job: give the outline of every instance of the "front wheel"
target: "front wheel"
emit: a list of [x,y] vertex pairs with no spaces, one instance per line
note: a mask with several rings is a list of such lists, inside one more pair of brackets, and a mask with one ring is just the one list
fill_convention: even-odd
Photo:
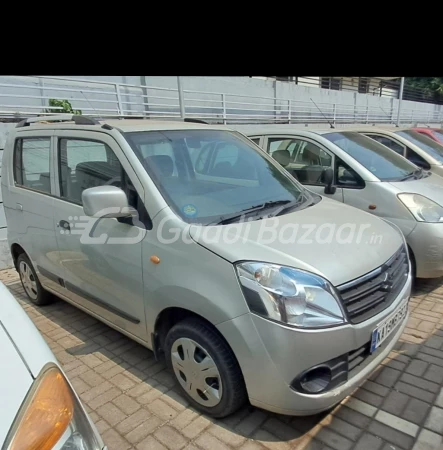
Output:
[[231,349],[227,344],[210,325],[196,318],[191,318],[183,321],[173,326],[167,335],[165,343],[165,352],[168,365],[173,371],[185,395],[194,406],[212,417],[221,418],[231,414],[241,407],[245,402],[247,397],[243,377],[237,361]]

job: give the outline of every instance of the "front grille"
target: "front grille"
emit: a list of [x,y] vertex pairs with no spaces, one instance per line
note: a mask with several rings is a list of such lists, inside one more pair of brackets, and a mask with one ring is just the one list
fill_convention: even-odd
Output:
[[407,252],[404,244],[386,263],[373,271],[356,279],[339,286],[337,288],[340,293],[344,307],[347,312],[349,319],[352,323],[360,323],[381,312],[391,304],[400,292],[406,282],[409,270],[409,264]]

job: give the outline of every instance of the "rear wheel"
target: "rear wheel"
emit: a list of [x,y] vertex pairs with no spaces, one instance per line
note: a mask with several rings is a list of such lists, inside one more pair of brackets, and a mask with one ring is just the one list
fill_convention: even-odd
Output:
[[173,371],[185,395],[194,406],[212,417],[221,418],[233,413],[245,403],[247,397],[243,377],[237,361],[231,349],[227,344],[210,325],[196,318],[191,318],[183,321],[173,326],[167,335],[165,343],[165,352],[168,365]]
[[40,282],[33,266],[31,262],[27,256],[23,253],[18,256],[17,263],[18,270],[23,287],[29,299],[35,304],[41,306],[52,302],[53,298],[51,294],[44,290]]

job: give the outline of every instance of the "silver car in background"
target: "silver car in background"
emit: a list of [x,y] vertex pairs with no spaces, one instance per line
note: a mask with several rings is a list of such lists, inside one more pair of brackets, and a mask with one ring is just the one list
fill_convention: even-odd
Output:
[[407,248],[403,235],[396,226],[364,212],[309,191],[287,173],[272,158],[239,133],[196,123],[126,120],[100,122],[81,116],[26,119],[10,132],[4,152],[1,183],[7,221],[9,245],[28,297],[38,306],[50,300],[48,293],[53,293],[153,350],[157,358],[164,356],[186,398],[195,407],[214,417],[223,417],[239,409],[248,398],[251,404],[276,412],[297,415],[312,414],[330,408],[352,392],[385,359],[399,338],[407,322],[411,280]]
[[[369,137],[347,129],[313,129],[309,131],[284,125],[260,126],[236,126],[237,130],[245,134],[277,160],[283,167],[310,190],[371,213],[396,224],[406,237],[413,267],[417,277],[426,278],[439,277],[443,275],[443,178],[431,172],[423,170]],[[391,133],[382,129],[380,133]]]
[[443,146],[425,135],[413,130],[405,128],[395,129],[389,130],[381,128],[367,127],[358,127],[352,126],[349,130],[359,132],[379,142],[407,159],[416,165],[426,170],[430,170],[434,173],[443,177]]

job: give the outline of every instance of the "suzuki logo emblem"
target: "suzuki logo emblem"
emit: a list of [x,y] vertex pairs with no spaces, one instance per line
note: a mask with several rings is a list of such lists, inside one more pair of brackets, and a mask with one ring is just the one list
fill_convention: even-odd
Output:
[[384,280],[383,278],[381,289],[384,291],[388,292],[390,291],[392,287],[392,283],[390,279],[389,279],[390,277],[388,272],[387,271],[384,275]]

